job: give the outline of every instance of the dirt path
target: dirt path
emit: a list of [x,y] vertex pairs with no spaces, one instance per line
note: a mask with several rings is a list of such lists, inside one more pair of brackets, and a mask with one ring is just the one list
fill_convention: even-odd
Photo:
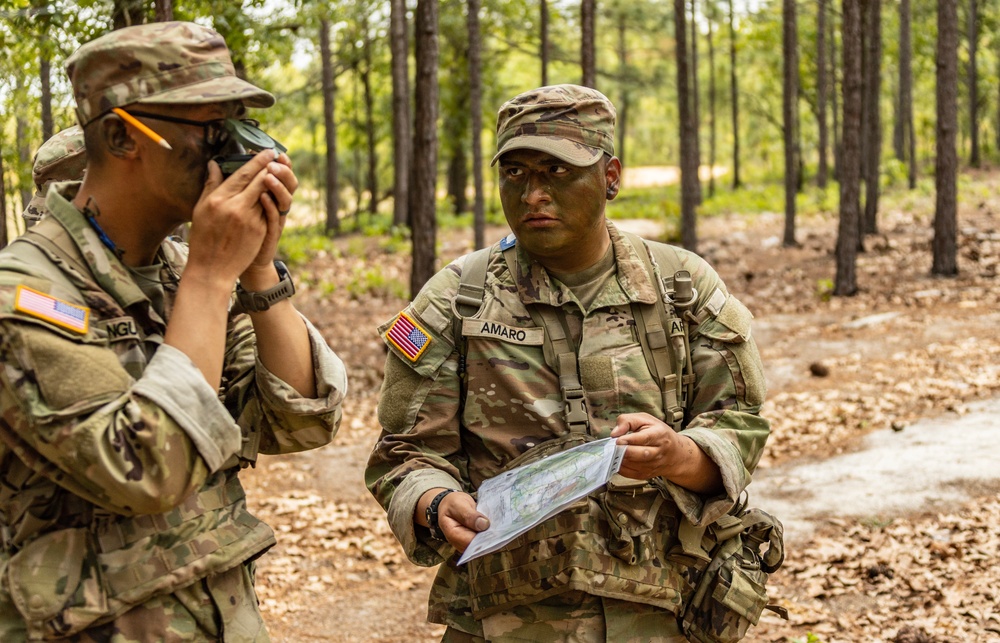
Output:
[[[996,423],[989,422],[1000,394],[1000,291],[997,287],[1000,241],[990,204],[962,214],[961,233],[963,275],[957,280],[930,279],[926,215],[932,204],[915,202],[911,213],[889,212],[858,267],[862,291],[856,298],[825,300],[822,283],[833,275],[834,221],[825,218],[800,221],[801,248],[781,249],[772,240],[782,224],[778,215],[708,220],[701,224],[702,252],[756,315],[754,331],[764,360],[770,390],[764,414],[772,420],[772,437],[751,489],[755,504],[768,507],[789,524],[791,546],[785,567],[772,578],[773,594],[792,614],[791,623],[765,618],[750,641],[790,642],[814,631],[823,643],[1000,641],[1000,616],[995,610],[1000,571],[991,563],[1000,547],[1000,507],[991,478],[1000,476],[987,451],[957,440],[987,432],[996,445]],[[405,304],[386,292],[354,293],[348,282],[369,268],[406,283],[407,257],[386,253],[375,240],[342,239],[334,251],[310,264],[296,303],[314,321],[348,365],[351,388],[343,426],[335,444],[315,452],[262,460],[246,479],[252,509],[276,528],[279,544],[259,562],[258,587],[274,641],[437,641],[442,628],[424,623],[432,570],[416,568],[405,559],[363,483],[363,467],[379,431],[375,411],[384,353],[373,329]],[[893,508],[864,505],[862,501],[889,499],[918,487],[927,487],[924,498]],[[442,234],[442,255],[455,256],[469,250],[468,234]],[[958,456],[945,454],[944,444],[963,444],[964,471],[947,468]],[[858,491],[850,514],[844,499],[849,485]],[[962,504],[955,491],[980,499]],[[906,638],[905,626],[925,638]],[[642,221],[641,235],[657,233]],[[879,479],[860,477],[881,470]]]

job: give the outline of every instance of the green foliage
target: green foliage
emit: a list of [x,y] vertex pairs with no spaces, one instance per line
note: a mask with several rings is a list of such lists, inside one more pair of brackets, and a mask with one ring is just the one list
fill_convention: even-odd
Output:
[[816,290],[816,294],[819,299],[825,302],[830,300],[832,298],[834,289],[834,284],[833,280],[824,278],[817,281]]
[[360,299],[367,296],[394,297],[400,299],[407,299],[408,287],[397,279],[385,276],[382,270],[376,266],[366,268],[357,264],[353,269],[351,278],[345,287],[353,298]]
[[290,267],[303,266],[321,253],[337,256],[339,251],[331,244],[331,240],[324,234],[322,226],[299,227],[286,229],[279,240],[278,253]]
[[805,637],[799,637],[791,639],[791,643],[823,643],[821,639],[817,636],[811,632],[808,632]]

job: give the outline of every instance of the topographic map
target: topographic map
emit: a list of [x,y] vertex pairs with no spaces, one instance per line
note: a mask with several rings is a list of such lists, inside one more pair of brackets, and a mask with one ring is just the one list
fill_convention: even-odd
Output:
[[587,443],[505,472],[483,482],[479,489],[477,509],[490,519],[490,528],[476,535],[460,559],[459,564],[499,549],[521,534],[561,511],[569,505],[606,483],[618,470],[626,448],[617,446],[615,438],[606,438]]

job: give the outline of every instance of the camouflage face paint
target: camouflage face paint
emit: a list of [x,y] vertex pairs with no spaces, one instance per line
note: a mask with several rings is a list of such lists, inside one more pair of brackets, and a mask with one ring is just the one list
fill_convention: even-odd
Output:
[[587,167],[574,166],[543,152],[524,149],[505,153],[500,161],[500,196],[505,215],[509,225],[528,254],[545,266],[558,272],[572,272],[585,268],[599,258],[608,245],[604,214],[607,184],[605,173],[606,164],[602,161]]

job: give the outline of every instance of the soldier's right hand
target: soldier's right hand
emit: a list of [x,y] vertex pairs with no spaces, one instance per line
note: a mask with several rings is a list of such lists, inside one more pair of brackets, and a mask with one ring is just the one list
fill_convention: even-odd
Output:
[[192,225],[189,240],[189,258],[186,271],[202,269],[220,279],[224,279],[231,285],[246,269],[259,253],[268,229],[268,221],[260,196],[268,190],[267,179],[270,174],[269,165],[278,156],[272,151],[266,151],[256,155],[225,181],[217,162],[209,162],[208,175],[201,195],[192,214]]
[[448,542],[460,552],[464,552],[476,534],[489,528],[490,523],[487,517],[476,510],[476,500],[470,495],[463,492],[456,492],[447,495],[441,502],[438,508],[439,527]]

